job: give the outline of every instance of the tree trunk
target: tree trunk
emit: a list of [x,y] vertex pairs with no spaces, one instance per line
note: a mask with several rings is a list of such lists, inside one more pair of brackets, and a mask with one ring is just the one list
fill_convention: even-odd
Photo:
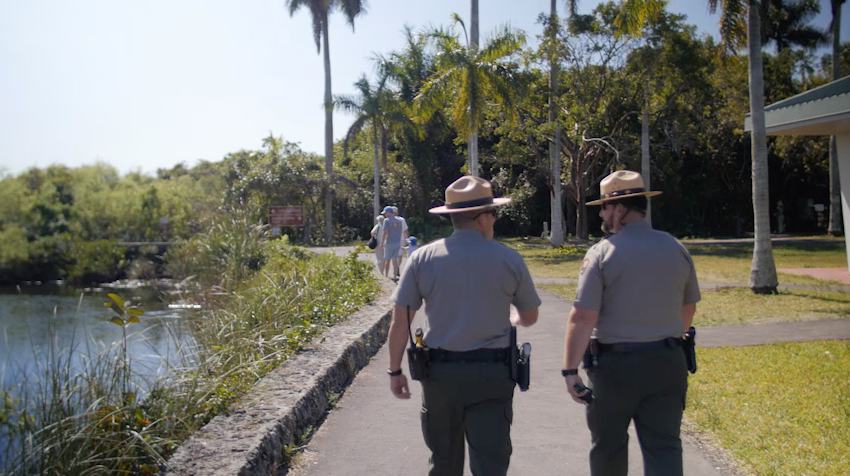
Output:
[[[838,166],[838,154],[836,137],[834,135],[830,137],[829,158],[829,185],[830,207],[828,232],[834,236],[838,236],[842,234],[842,221],[841,188]],[[841,12],[843,0],[831,0],[833,17],[832,32],[832,80],[837,80],[841,78],[840,57],[841,46],[840,41]]]
[[[477,112],[473,108],[470,112],[470,133],[468,141],[469,165],[469,174],[473,176],[479,176],[478,163],[478,131],[474,124],[474,119]],[[478,0],[471,0],[470,29],[470,48],[474,53],[477,52],[479,39],[479,27]]]
[[[581,240],[587,240],[589,235],[587,215],[586,196],[586,179],[580,172],[576,174],[576,237]],[[581,170],[581,167],[577,165],[576,170],[577,172]]]
[[471,131],[468,140],[469,167],[469,174],[473,176],[479,176],[478,165],[478,131],[473,128],[473,119],[470,117],[470,125]]
[[325,112],[325,157],[326,173],[329,179],[329,184],[325,192],[325,244],[331,243],[333,226],[332,217],[333,195],[333,109],[331,79],[331,73],[329,49],[329,43],[328,22],[326,17],[322,28],[324,60],[325,84],[324,104]]
[[550,243],[557,246],[563,244],[565,239],[564,232],[563,217],[561,177],[560,134],[560,129],[556,112],[556,99],[558,95],[558,63],[555,48],[555,35],[556,29],[553,23],[557,21],[556,0],[550,0],[550,27],[553,34],[550,56],[550,69],[549,80],[550,94],[548,108],[548,120],[554,127],[554,137],[549,146],[552,180],[551,207],[551,226]]
[[377,217],[380,212],[380,152],[379,154],[380,146],[377,129],[377,125],[373,123],[373,137],[374,159],[374,186],[373,213],[373,217]]
[[752,195],[754,215],[754,249],[749,284],[753,292],[760,294],[772,294],[777,292],[778,282],[772,248],[770,227],[767,149],[764,108],[764,87],[762,53],[758,6],[751,3],[748,6],[748,44],[749,90],[752,125]]
[[471,0],[470,30],[470,46],[473,50],[477,51],[479,43],[479,15],[478,0]]
[[[649,133],[649,96],[650,80],[648,75],[645,87],[641,126],[641,174],[643,178],[645,190],[651,190],[650,148]],[[651,200],[647,200],[647,206],[645,219],[647,223],[652,224],[651,211]]]

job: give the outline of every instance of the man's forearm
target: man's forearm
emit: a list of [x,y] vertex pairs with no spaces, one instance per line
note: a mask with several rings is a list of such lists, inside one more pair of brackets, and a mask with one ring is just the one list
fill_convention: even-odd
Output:
[[692,325],[693,320],[696,310],[696,303],[692,304],[682,305],[682,317],[683,321],[684,331],[687,332]]
[[565,336],[564,351],[564,369],[574,369],[578,367],[582,360],[594,328],[596,323],[597,313],[593,312],[579,310],[574,306],[570,313]]
[[[409,336],[410,331],[407,313],[407,307],[399,306],[394,306],[388,337],[389,353],[390,353],[389,370],[400,370],[404,352]],[[411,310],[409,319],[412,321],[415,311]]]

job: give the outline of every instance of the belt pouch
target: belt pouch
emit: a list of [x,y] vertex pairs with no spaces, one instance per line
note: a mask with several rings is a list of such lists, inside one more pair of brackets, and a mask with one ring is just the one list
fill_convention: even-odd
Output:
[[583,364],[585,371],[590,370],[596,368],[598,365],[598,360],[600,349],[596,337],[591,337],[587,347],[583,356]]
[[429,355],[429,348],[425,347],[420,347],[412,346],[407,349],[407,353],[410,375],[413,380],[422,381],[428,381],[430,360]]

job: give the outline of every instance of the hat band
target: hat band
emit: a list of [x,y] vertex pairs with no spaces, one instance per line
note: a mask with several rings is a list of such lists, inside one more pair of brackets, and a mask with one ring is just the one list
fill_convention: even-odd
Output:
[[470,208],[484,205],[493,204],[493,197],[484,197],[484,198],[466,201],[460,202],[450,203],[446,203],[445,206],[448,209],[455,209]]
[[644,192],[646,190],[643,188],[632,188],[634,189],[629,189],[614,191],[604,194],[604,198],[610,198],[619,196],[623,195],[627,195]]

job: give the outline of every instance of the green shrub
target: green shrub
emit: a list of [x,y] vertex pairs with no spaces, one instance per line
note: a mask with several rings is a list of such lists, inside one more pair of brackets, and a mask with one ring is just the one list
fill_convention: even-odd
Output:
[[101,282],[112,281],[120,277],[123,272],[125,250],[115,242],[107,240],[89,241],[74,240],[71,245],[68,258],[69,264],[65,273],[65,278],[69,281],[76,284],[86,284],[94,282]]

